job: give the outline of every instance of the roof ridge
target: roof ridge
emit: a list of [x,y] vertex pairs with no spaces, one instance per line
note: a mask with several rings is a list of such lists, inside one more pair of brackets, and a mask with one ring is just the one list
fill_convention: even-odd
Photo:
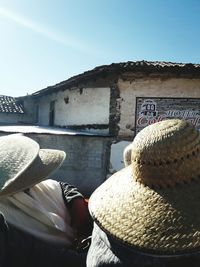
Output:
[[200,75],[200,64],[190,63],[182,63],[162,61],[150,61],[142,60],[140,61],[129,61],[125,62],[113,63],[106,65],[101,65],[96,67],[92,69],[79,74],[73,76],[68,79],[58,83],[52,86],[49,86],[32,94],[34,96],[36,96],[42,93],[49,92],[49,90],[52,90],[60,88],[64,86],[73,86],[74,83],[78,83],[80,80],[84,79],[88,79],[96,75],[105,74],[109,71],[109,73],[114,73],[119,74],[128,71],[143,72],[141,71],[148,72],[154,71],[159,72],[179,72],[179,74],[181,69],[185,74],[197,74],[197,72],[199,77]]

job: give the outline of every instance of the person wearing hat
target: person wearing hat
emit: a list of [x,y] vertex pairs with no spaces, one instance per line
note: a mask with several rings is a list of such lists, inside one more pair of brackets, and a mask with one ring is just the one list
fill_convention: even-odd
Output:
[[200,266],[200,132],[187,121],[176,119],[170,119],[148,126],[139,132],[132,143],[131,164],[113,175],[94,191],[89,201],[89,210],[94,222],[91,245],[88,252],[87,261],[87,267],[105,267],[109,266],[126,267],[181,267],[185,266],[192,267]]
[[18,134],[11,134],[11,135],[0,137],[0,266],[11,267],[13,266],[28,267],[60,266],[79,267],[85,266],[86,257],[86,253],[78,253],[76,249],[77,240],[86,236],[87,237],[90,221],[87,205],[82,195],[78,192],[76,188],[65,183],[60,183],[47,177],[60,166],[65,158],[65,151],[46,149],[40,149],[39,144],[33,140],[25,136]]
[[132,147],[132,143],[130,143],[130,144],[126,146],[123,152],[123,158],[125,167],[129,166],[131,163],[131,157]]

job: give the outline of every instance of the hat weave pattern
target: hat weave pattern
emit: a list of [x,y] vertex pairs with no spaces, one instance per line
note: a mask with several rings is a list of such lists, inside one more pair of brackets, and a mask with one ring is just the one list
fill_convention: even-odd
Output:
[[145,128],[136,137],[134,141],[134,147],[131,154],[133,174],[136,179],[137,180],[147,185],[158,187],[173,186],[178,183],[187,182],[200,174],[200,168],[199,164],[200,160],[200,137],[199,132],[186,121],[178,120],[169,120],[164,123],[158,123]]
[[39,145],[34,141],[33,140],[19,134],[14,134],[12,135],[4,136],[0,138],[0,189],[4,186],[7,181],[14,179],[22,173],[34,160],[36,158],[39,151]]
[[33,186],[41,181],[45,179],[61,165],[65,158],[65,152],[60,150],[48,149],[40,149],[39,144],[30,138],[27,137],[20,134],[11,134],[11,135],[0,137],[0,198],[4,198],[11,195],[29,188]]
[[141,131],[136,137],[133,142],[132,155],[132,164],[126,168],[116,173],[105,182],[92,194],[89,204],[90,213],[99,226],[115,238],[129,246],[148,252],[156,254],[171,254],[191,252],[200,249],[200,162],[199,150],[200,140],[198,131],[187,122],[180,120],[168,120],[150,126]]

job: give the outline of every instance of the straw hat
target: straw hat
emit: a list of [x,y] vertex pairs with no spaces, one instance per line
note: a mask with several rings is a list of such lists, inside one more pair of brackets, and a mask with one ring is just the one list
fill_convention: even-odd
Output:
[[48,176],[57,168],[61,165],[65,157],[65,152],[57,150],[44,149],[40,149],[39,144],[33,140],[27,137],[20,134],[11,134],[11,135],[0,137],[0,197],[5,197],[26,189],[45,179]]
[[116,173],[106,181],[93,193],[89,202],[90,213],[96,222],[104,231],[123,243],[128,246],[152,254],[180,254],[200,250],[200,134],[190,123],[182,120],[174,119],[156,123],[143,129],[135,138],[133,142],[131,159],[132,161],[131,165]]

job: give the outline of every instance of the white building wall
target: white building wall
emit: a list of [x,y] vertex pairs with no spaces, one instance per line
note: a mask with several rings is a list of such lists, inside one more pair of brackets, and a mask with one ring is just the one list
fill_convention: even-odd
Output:
[[39,125],[49,125],[49,107],[51,101],[55,101],[55,117],[54,124],[57,126],[87,125],[90,124],[109,124],[109,116],[110,94],[110,88],[83,88],[82,90],[78,89],[68,90],[63,91],[65,92],[59,91],[56,95],[56,93],[49,95],[41,97],[39,101]]
[[48,96],[48,98],[47,96],[45,100],[45,97],[40,98],[39,104],[38,107],[38,124],[42,126],[48,126],[49,124],[49,115],[50,101],[52,101],[53,97]]
[[148,78],[144,79],[136,79],[131,82],[127,81],[119,80],[118,85],[120,92],[120,120],[118,125],[120,129],[118,134],[123,137],[134,137],[134,132],[129,128],[134,128],[135,124],[135,111],[136,97],[172,97],[195,98],[200,98],[200,79],[184,79],[180,78],[162,79],[155,79]]

